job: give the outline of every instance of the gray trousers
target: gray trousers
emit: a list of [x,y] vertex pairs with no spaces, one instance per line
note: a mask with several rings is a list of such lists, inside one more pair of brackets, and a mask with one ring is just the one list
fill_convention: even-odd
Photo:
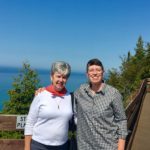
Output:
[[58,146],[51,146],[42,144],[36,141],[32,140],[31,143],[31,150],[68,150],[68,142],[65,143],[65,144]]

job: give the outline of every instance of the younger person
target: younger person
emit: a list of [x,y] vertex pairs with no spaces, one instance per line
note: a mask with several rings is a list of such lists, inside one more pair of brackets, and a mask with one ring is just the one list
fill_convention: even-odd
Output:
[[127,122],[125,113],[122,102],[122,97],[118,91],[118,90],[111,86],[105,83],[104,82],[103,77],[104,73],[104,69],[103,65],[101,61],[97,59],[92,59],[87,63],[86,72],[88,79],[88,83],[82,84],[79,89],[78,89],[74,92],[74,96],[76,101],[75,109],[77,114],[77,138],[78,150],[124,150],[125,143],[125,139],[127,135]]

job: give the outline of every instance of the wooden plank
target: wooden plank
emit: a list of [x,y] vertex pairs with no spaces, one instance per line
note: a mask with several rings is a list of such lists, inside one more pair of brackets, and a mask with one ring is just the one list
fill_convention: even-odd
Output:
[[16,115],[0,115],[0,130],[3,131],[15,131],[16,129]]
[[[24,130],[25,123],[26,117],[28,115],[5,115],[1,114],[0,117],[0,131],[15,131]],[[17,117],[19,119],[17,122]],[[17,126],[16,124],[17,123]]]
[[7,139],[3,140],[5,139],[0,139],[0,150],[24,150],[24,140],[22,139],[19,140],[19,139],[14,140],[16,139]]
[[138,125],[137,123],[137,128],[135,134],[132,145],[131,150],[150,150],[150,140],[149,142],[150,134],[150,108],[149,110],[150,102],[150,93],[146,93],[143,103],[143,104],[139,118]]

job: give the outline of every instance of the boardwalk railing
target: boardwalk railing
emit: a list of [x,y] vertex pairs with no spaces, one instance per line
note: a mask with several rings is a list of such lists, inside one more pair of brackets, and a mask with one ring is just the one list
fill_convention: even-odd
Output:
[[141,108],[144,98],[143,98],[145,94],[145,92],[149,92],[150,90],[150,79],[144,79],[142,83],[140,88],[137,94],[134,99],[130,102],[126,109],[127,120],[128,124],[128,134],[126,142],[126,150],[130,150],[132,143],[135,133],[141,110]]
[[[129,134],[126,141],[126,150],[130,150],[136,129],[137,124],[140,113],[140,109],[142,104],[143,97],[146,91],[149,92],[150,92],[150,79],[145,79],[142,83],[142,84],[138,93],[136,96],[128,106],[127,105],[126,112],[128,124],[128,128]],[[25,123],[26,116],[22,115],[21,116],[15,115],[0,115],[0,131],[22,131],[24,127]],[[24,148],[24,140],[22,139],[0,139],[0,150],[23,150]]]

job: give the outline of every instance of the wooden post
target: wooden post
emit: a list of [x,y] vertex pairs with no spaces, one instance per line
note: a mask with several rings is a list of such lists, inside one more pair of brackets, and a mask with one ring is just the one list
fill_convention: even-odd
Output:
[[150,92],[150,78],[147,78],[147,87],[146,91],[149,92]]

